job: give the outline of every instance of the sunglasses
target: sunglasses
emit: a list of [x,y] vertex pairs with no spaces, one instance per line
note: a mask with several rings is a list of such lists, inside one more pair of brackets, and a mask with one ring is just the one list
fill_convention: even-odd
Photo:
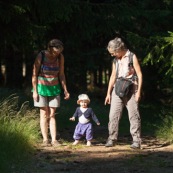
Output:
[[50,47],[54,48],[52,47],[59,49],[62,47],[60,46],[48,46]]

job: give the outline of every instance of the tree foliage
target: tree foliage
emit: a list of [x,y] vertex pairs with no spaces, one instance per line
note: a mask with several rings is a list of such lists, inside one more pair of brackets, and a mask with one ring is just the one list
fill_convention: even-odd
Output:
[[[30,82],[32,70],[32,64],[35,58],[35,53],[46,47],[48,41],[53,38],[59,38],[64,42],[65,48],[64,52],[65,58],[65,68],[68,82],[72,90],[77,89],[82,90],[86,90],[88,75],[93,81],[89,80],[92,85],[101,87],[108,82],[108,78],[111,70],[111,57],[107,54],[106,47],[108,41],[118,35],[122,37],[126,42],[129,48],[136,53],[140,60],[144,70],[144,77],[150,75],[151,81],[146,77],[147,83],[156,81],[156,88],[158,83],[162,85],[162,78],[166,74],[167,79],[172,78],[172,68],[173,64],[172,51],[172,33],[173,27],[171,22],[173,17],[172,11],[173,5],[172,0],[147,0],[143,1],[133,0],[48,0],[28,0],[24,1],[20,0],[8,0],[4,1],[0,1],[0,27],[2,36],[1,39],[0,63],[6,67],[5,77],[5,81],[4,85],[10,87],[21,87],[25,84],[26,86]],[[23,64],[26,64],[26,74],[22,75]],[[156,70],[157,75],[153,76],[153,69]],[[15,79],[12,82],[11,75]],[[3,77],[1,73],[0,79]],[[154,81],[152,77],[156,77]]]

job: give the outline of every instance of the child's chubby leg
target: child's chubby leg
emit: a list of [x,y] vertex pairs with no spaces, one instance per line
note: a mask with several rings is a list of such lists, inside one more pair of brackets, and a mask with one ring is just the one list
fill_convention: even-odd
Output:
[[88,140],[86,146],[92,146],[92,144],[90,140]]
[[91,142],[93,138],[93,131],[92,124],[90,123],[88,123],[88,127],[86,131],[86,138],[87,142],[86,146],[90,146],[93,144]]
[[79,142],[79,140],[75,140],[72,145],[77,145]]

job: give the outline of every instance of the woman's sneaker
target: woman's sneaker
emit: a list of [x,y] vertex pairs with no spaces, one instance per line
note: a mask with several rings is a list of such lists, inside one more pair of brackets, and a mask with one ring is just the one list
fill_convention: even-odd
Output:
[[47,140],[43,141],[44,142],[40,145],[43,147],[48,147],[52,145],[50,144],[49,140]]
[[113,147],[115,145],[115,141],[113,140],[108,139],[105,145],[105,147]]
[[58,147],[62,145],[61,143],[56,140],[54,141],[51,142],[51,143],[53,147]]
[[138,142],[133,142],[133,143],[130,147],[130,148],[135,149],[141,149],[141,144]]

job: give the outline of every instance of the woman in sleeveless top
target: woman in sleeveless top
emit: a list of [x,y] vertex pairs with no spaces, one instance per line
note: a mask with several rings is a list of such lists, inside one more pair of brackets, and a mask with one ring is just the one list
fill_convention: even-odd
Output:
[[[34,106],[40,108],[40,126],[43,139],[43,146],[47,146],[51,145],[54,146],[58,146],[61,144],[57,141],[56,136],[57,136],[56,125],[55,113],[58,106],[59,108],[60,104],[60,99],[61,87],[63,88],[65,96],[64,99],[69,99],[70,95],[67,89],[65,76],[64,71],[64,57],[62,53],[63,49],[63,44],[60,40],[56,39],[52,39],[54,40],[49,41],[47,50],[44,50],[40,52],[37,56],[33,66],[32,84],[33,86],[33,94]],[[49,141],[48,136],[48,128],[49,126],[51,138],[51,142]]]
[[[105,100],[105,105],[110,103],[109,121],[108,128],[109,132],[109,136],[107,142],[105,146],[110,147],[114,146],[117,140],[118,136],[119,121],[122,115],[123,107],[126,106],[128,113],[130,124],[130,132],[132,136],[133,142],[131,146],[131,148],[135,149],[141,147],[141,120],[138,107],[138,103],[140,99],[141,94],[142,80],[142,74],[140,66],[137,58],[135,54],[133,54],[132,61],[132,66],[129,66],[129,57],[131,53],[126,47],[125,43],[123,42],[121,38],[116,37],[115,39],[111,40],[108,44],[107,48],[112,57],[116,57],[115,58],[118,64],[112,63],[112,71]],[[130,93],[128,95],[121,98],[120,97],[116,95],[114,88],[116,82],[116,78],[121,77],[130,78],[135,75],[135,78],[133,82],[133,86]],[[116,65],[118,65],[118,70],[116,70]]]

